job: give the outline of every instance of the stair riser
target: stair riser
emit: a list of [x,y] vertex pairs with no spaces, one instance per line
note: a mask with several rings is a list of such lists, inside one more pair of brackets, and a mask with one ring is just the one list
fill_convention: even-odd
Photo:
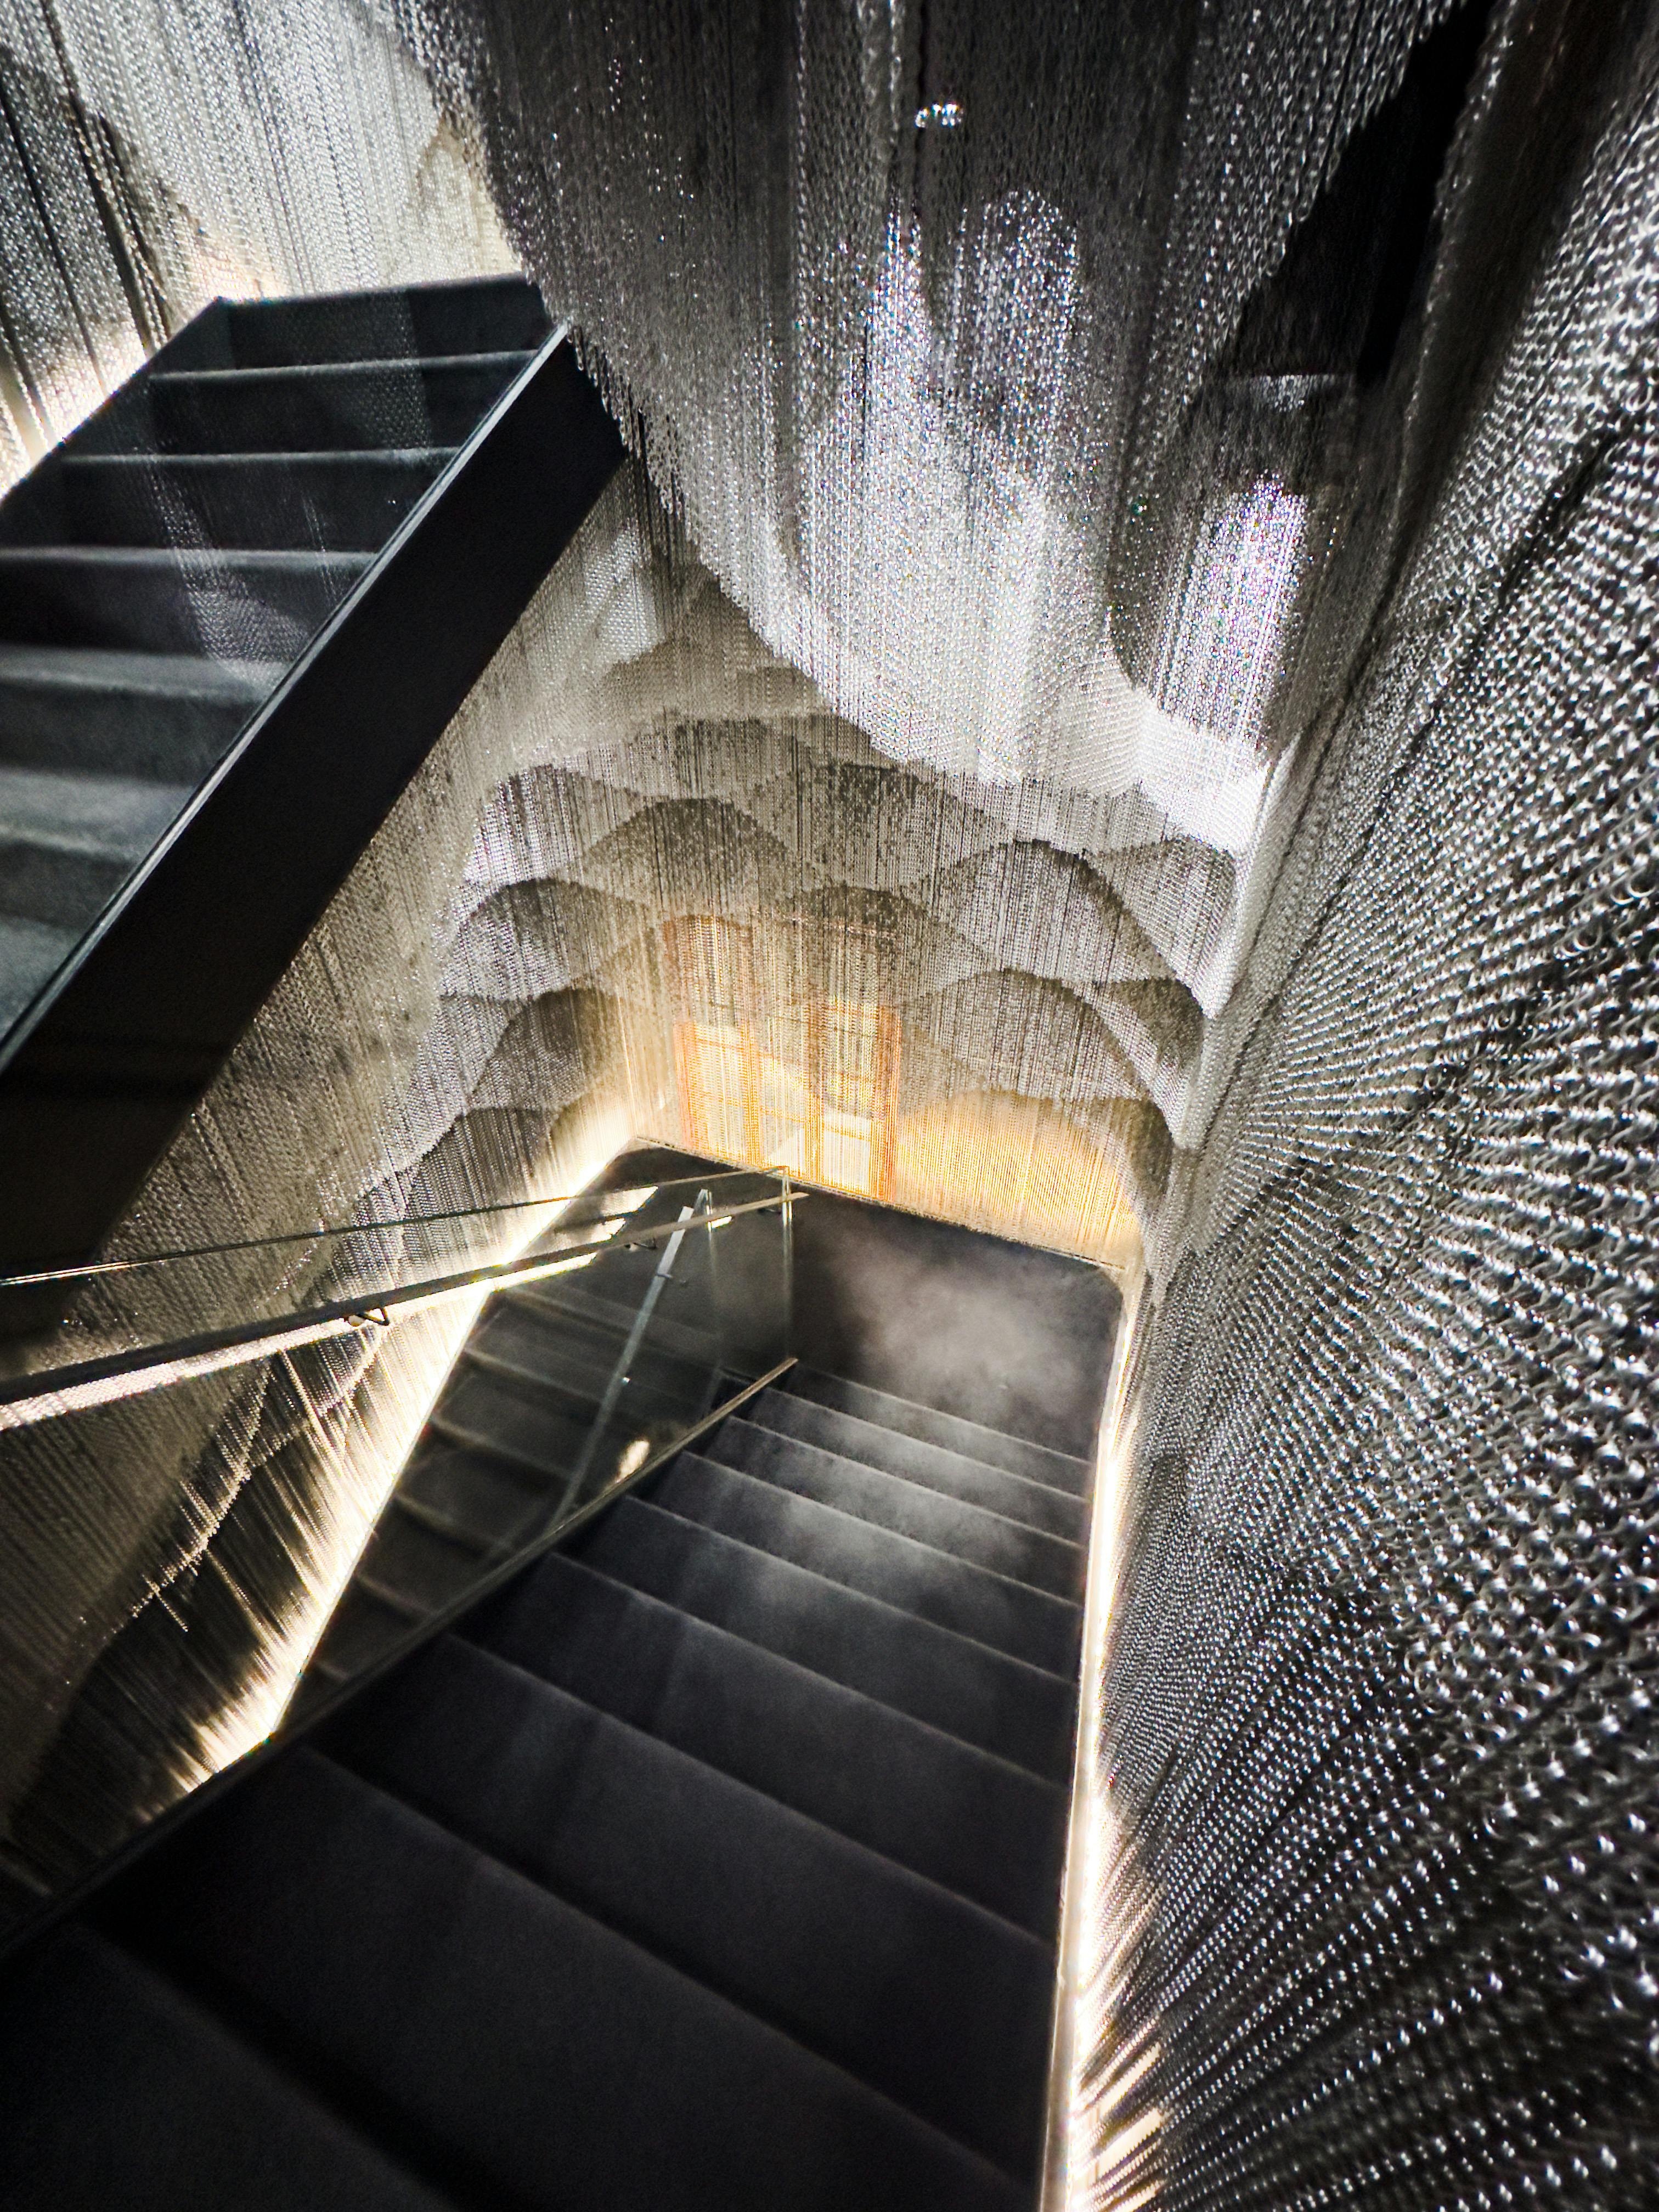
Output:
[[578,1540],[574,1556],[621,1582],[791,1662],[1049,1782],[1063,1783],[1070,1765],[1066,1713],[1040,1694],[1021,1695],[1031,1678],[1013,1687],[1001,1656],[933,1626],[850,1587],[634,1498],[628,1498]]
[[346,594],[361,572],[361,560],[306,566],[304,569],[272,571],[236,567],[234,559],[177,568],[162,559],[88,564],[45,556],[6,562],[0,571],[0,635],[18,643],[97,646],[195,653],[215,659],[286,660],[295,657]]
[[155,443],[162,452],[185,453],[456,447],[462,443],[522,365],[516,361],[502,363],[486,361],[369,370],[344,368],[241,379],[157,378],[150,389],[151,425]]
[[28,920],[0,914],[0,1029],[15,1018],[70,953],[74,943],[73,931],[52,929]]
[[798,2040],[1014,2171],[1031,2163],[1050,1995],[1051,1963],[1036,1942],[755,1791],[454,1638],[445,1638],[328,1731],[322,1749],[571,1903],[684,1967]]
[[467,1626],[485,1648],[1013,1922],[1046,1942],[1053,1936],[1066,1814],[1064,1792],[926,1727],[555,1554]]
[[1085,1534],[1086,1510],[1083,1502],[1013,1476],[1005,1471],[862,1421],[841,1418],[775,1389],[764,1394],[749,1416],[757,1425],[819,1447],[975,1505],[1074,1545]]
[[[786,2204],[801,2212],[1017,2212],[1020,2191],[994,2169],[648,1953],[314,1754],[302,1752],[268,1774],[132,1903],[133,1923],[172,1964],[204,1958],[261,2016],[276,2021],[339,2080],[365,2084],[379,2109],[447,2147],[476,2179],[467,2201],[556,2212],[583,2204],[624,2212],[773,2212]],[[750,2135],[739,2162],[723,2099],[750,2098],[754,2114],[792,2115],[794,2128]]]
[[0,826],[0,911],[60,927],[79,929],[88,924],[126,879],[136,862],[43,847]]
[[413,462],[353,456],[325,461],[227,458],[213,460],[88,459],[64,462],[64,502],[69,530],[79,544],[140,546],[216,546],[250,550],[377,550],[419,501],[441,469],[441,460]]
[[720,1462],[894,1530],[1057,1598],[1074,1603],[1081,1595],[1082,1559],[1077,1548],[940,1492],[836,1455],[736,1417],[724,1425],[708,1455]]
[[253,710],[252,703],[220,704],[190,698],[46,684],[0,683],[0,763],[95,774],[114,774],[181,782],[200,779],[218,763]]
[[538,293],[519,277],[495,283],[421,287],[374,295],[236,304],[227,311],[229,358],[237,367],[253,368],[313,362],[534,349],[544,343],[550,327]]
[[889,1429],[892,1433],[933,1443],[1082,1499],[1088,1493],[1089,1463],[938,1412],[931,1408],[808,1369],[797,1369],[788,1382],[789,1393],[803,1401],[852,1414]]
[[948,1554],[893,1538],[892,1533],[685,1452],[640,1493],[651,1503],[878,1601],[1062,1680],[1069,1677],[1076,1661],[1078,1627],[1075,1613],[1040,1593],[982,1572]]

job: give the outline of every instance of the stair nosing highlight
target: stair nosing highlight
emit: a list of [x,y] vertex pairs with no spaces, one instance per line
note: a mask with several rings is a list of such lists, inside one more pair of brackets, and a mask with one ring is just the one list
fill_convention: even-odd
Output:
[[[957,1498],[951,1493],[854,1457],[805,1438],[794,1436],[787,1431],[768,1429],[762,1424],[748,1419],[741,1410],[728,1418],[734,1423],[797,1445],[804,1449],[892,1482],[902,1484],[910,1489],[934,1498],[944,1498],[963,1511],[982,1515],[987,1519],[1045,1542],[1061,1547],[1082,1559],[1087,1548],[1083,1544],[1018,1521],[973,1501]],[[1058,1598],[1055,1593],[1042,1591],[1042,1595],[1056,1596],[1058,1602],[1071,1603],[1074,1601]],[[734,1473],[750,1473],[750,1469],[732,1468]],[[753,1479],[768,1480],[766,1476],[757,1476]],[[997,1570],[985,1569],[984,1571],[996,1573]],[[780,1484],[773,1486],[781,1488],[787,1486]],[[1012,1576],[1003,1579],[1016,1580]],[[1029,1589],[1036,1586],[1022,1584]]]
[[[810,1577],[844,1597],[849,1597],[878,1607],[922,1629],[949,1638],[1011,1665],[1024,1668],[1048,1680],[1057,1682],[1068,1691],[1075,1686],[1071,1674],[1058,1674],[1015,1654],[1006,1652],[967,1632],[933,1620],[924,1615],[912,1612],[902,1606],[856,1588],[769,1550],[763,1547],[696,1520],[690,1515],[678,1512],[671,1506],[657,1504],[653,1498],[637,1492],[628,1494],[633,1504],[645,1506],[675,1521],[696,1528],[705,1539],[737,1547],[743,1550],[769,1560],[775,1565]],[[722,1473],[741,1476],[742,1470],[721,1468]],[[915,1540],[894,1534],[894,1541],[909,1543]],[[820,1510],[835,1514],[839,1509],[826,1506]],[[806,1504],[817,1505],[819,1500],[799,1500]],[[917,1548],[933,1553],[934,1547],[921,1545]],[[622,1577],[607,1575],[607,1578],[620,1582]],[[953,1559],[954,1554],[934,1554]],[[972,1566],[972,1563],[955,1561],[958,1565]],[[882,1530],[880,1534],[892,1535],[894,1532]],[[844,1516],[841,1518],[853,1520],[857,1516]],[[1030,1586],[1021,1584],[1014,1587],[1027,1589]],[[624,1585],[631,1589],[636,1586],[630,1583]],[[1006,1577],[995,1577],[994,1579],[1006,1581]],[[1007,1760],[1008,1764],[1018,1765],[1018,1762]],[[866,1528],[873,1524],[859,1523]],[[1032,1769],[1022,1769],[1023,1771],[1034,1772]],[[747,1638],[739,1638],[741,1641],[748,1642]],[[974,1570],[988,1573],[993,1571]],[[718,1467],[720,1462],[708,1462]],[[888,1707],[893,1711],[901,1708]],[[756,1646],[760,1649],[769,1649],[765,1646]],[[607,1572],[603,1569],[596,1569],[600,1572]],[[1049,1594],[1038,1592],[1039,1596]],[[678,1611],[684,1611],[680,1607],[674,1607]],[[950,1730],[939,1730],[948,1735]],[[884,1702],[876,1698],[878,1704]]]
[[[828,1407],[775,1385],[771,1388],[779,1398],[811,1407],[837,1420],[849,1421],[878,1435],[892,1437],[901,1443],[917,1444],[927,1449],[939,1451],[969,1466],[1013,1483],[1019,1483],[1044,1494],[1062,1499],[1079,1509],[1079,1514],[1086,1519],[1088,1502],[1085,1497],[962,1452],[928,1438],[912,1437],[904,1431],[893,1430],[836,1407]],[[854,1453],[836,1453],[832,1447],[787,1429],[776,1429],[769,1432],[862,1466],[870,1466],[874,1472],[889,1474],[921,1488],[935,1487],[914,1478],[857,1458]],[[1071,1544],[1079,1551],[1085,1547],[1073,1540],[1056,1535],[1055,1532],[1024,1522],[1014,1522],[1015,1526],[1031,1527],[1034,1533],[1052,1537],[1054,1540]],[[1011,1520],[1012,1516],[998,1513],[995,1508],[982,1506],[977,1508],[1000,1519]],[[748,1425],[757,1429],[768,1426],[763,1421],[750,1418]],[[964,1498],[963,1504],[977,1504]]]
[[295,378],[367,374],[512,362],[528,363],[540,348],[495,349],[471,353],[378,356],[254,366],[154,371],[148,380],[153,388],[195,385],[210,389]]
[[[874,1396],[890,1399],[895,1404],[913,1407],[917,1412],[976,1430],[986,1435],[1021,1448],[1043,1453],[1079,1470],[1086,1476],[1092,1464],[1091,1455],[1066,1454],[1057,1449],[973,1419],[969,1417],[949,1413],[941,1409],[871,1384],[858,1382],[854,1378],[836,1375],[830,1370],[803,1366],[802,1374],[866,1392]],[[1062,1491],[1062,1495],[1073,1496],[1077,1494]],[[847,1418],[860,1419],[863,1416],[850,1415]],[[825,1407],[830,1411],[842,1411],[838,1408]],[[819,1402],[807,1398],[804,1402]],[[890,1433],[904,1434],[896,1431]]]
[[541,1897],[549,1898],[660,1968],[754,2023],[763,2033],[788,2045],[814,2065],[825,2068],[867,2097],[963,2154],[1002,2179],[1021,2184],[1026,2178],[1005,2167],[980,2150],[800,2039],[627,1933],[489,1852],[471,1843],[394,1791],[385,1789],[313,1747],[307,1747],[310,1755],[432,1829]]
[[390,466],[447,465],[459,449],[455,445],[400,447],[351,447],[239,449],[226,453],[172,453],[158,451],[65,453],[62,462],[66,468],[125,470],[223,468],[251,465],[283,466],[326,465]]
[[[780,1810],[787,1816],[836,1839],[839,1844],[886,1869],[890,1869],[902,1881],[913,1882],[938,1895],[948,1899],[964,1911],[993,1924],[996,1929],[1012,1931],[1021,1942],[1034,1948],[1047,1960],[1053,1960],[1053,1948],[1030,1930],[977,1899],[967,1896],[933,1876],[910,1867],[859,1838],[849,1835],[814,1814],[793,1805],[743,1777],[732,1774],[723,1766],[673,1743],[622,1716],[612,1713],[580,1693],[567,1688],[540,1675],[508,1656],[451,1631],[446,1633],[454,1641],[482,1656],[488,1663],[503,1668],[532,1685],[538,1692],[576,1705],[597,1715],[603,1721],[656,1747],[672,1759],[720,1777],[724,1782]],[[499,1859],[499,1855],[463,1836],[459,1839],[502,1864],[512,1865],[512,1861]],[[325,1749],[319,1753],[356,1775],[358,1769]],[[426,1815],[450,1832],[447,1823],[431,1814]],[[531,1876],[538,1887],[552,1890],[552,1884],[541,1882],[537,1876]],[[398,1791],[386,1791],[404,1802],[409,1802]],[[596,1913],[588,1916],[599,1919],[603,1917]],[[702,1626],[714,1627],[714,1624],[702,1623]],[[1030,1770],[1018,1769],[1021,1773],[1029,1773]],[[671,1607],[667,1609],[677,1612],[680,1609]],[[994,1759],[998,1754],[986,1753]],[[925,1723],[917,1723],[923,1727],[930,1725]],[[854,1691],[851,1695],[865,1694]],[[726,1632],[715,1629],[716,1633]],[[880,1700],[870,1700],[878,1705]]]
[[[1070,1796],[1066,1786],[1001,1755],[953,1735],[936,1724],[890,1705],[869,1693],[818,1673],[803,1662],[785,1656],[672,1603],[571,1555],[558,1553],[562,1564],[627,1592],[629,1597],[756,1654],[767,1662],[783,1667],[811,1681],[821,1683],[842,1695],[853,1698],[907,1724],[915,1727],[951,1746],[955,1752],[984,1761],[1020,1778],[1023,1782],[1054,1792],[1064,1801]],[[483,1644],[486,1650],[494,1647]],[[844,1586],[830,1585],[841,1590]]]

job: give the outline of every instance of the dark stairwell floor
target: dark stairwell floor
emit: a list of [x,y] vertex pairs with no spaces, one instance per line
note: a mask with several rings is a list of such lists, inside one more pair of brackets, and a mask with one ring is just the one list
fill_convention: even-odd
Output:
[[296,2206],[1016,2208],[1036,2201],[1073,1726],[1091,1449],[1116,1309],[1109,1284],[1077,1265],[835,1200],[800,1208],[797,1307],[805,1364],[194,1820],[14,1968],[0,1994],[0,2203],[23,2206]]

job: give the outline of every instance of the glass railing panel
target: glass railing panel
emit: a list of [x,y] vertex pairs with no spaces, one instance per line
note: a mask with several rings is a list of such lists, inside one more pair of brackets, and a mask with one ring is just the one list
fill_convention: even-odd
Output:
[[[0,1277],[0,1405],[27,1395],[28,1378],[102,1361],[126,1359],[141,1367],[146,1352],[177,1353],[198,1340],[276,1320],[370,1304],[389,1294],[465,1295],[469,1276],[507,1264],[529,1244],[544,1257],[648,1233],[694,1199],[702,1182],[647,1184],[476,1209],[398,1213],[384,1200],[367,1220],[300,1227],[192,1249],[112,1253],[85,1264]],[[750,1175],[729,1173],[702,1180],[722,1206],[741,1205],[769,1185]]]
[[[13,1642],[31,1652],[40,1695],[6,1721],[13,1736],[0,1776],[0,1936],[69,1893],[202,1782],[262,1741],[284,1735],[467,1607],[709,1426],[789,1358],[793,1188],[783,1176],[727,1173],[661,1184],[622,1180],[578,1195],[501,1255],[501,1211],[293,1232],[300,1256],[255,1285],[267,1310],[254,1322],[217,1299],[246,1282],[246,1250],[156,1255],[98,1280],[106,1293],[134,1273],[150,1287],[110,1374],[80,1358],[9,1378],[0,1401],[0,1483],[40,1508],[15,1517],[21,1538],[0,1566],[0,1601]],[[204,1324],[188,1338],[142,1333],[163,1311]]]

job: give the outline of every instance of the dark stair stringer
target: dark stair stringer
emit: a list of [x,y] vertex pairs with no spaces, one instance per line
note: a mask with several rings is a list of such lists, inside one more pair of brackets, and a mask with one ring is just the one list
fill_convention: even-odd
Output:
[[[0,1980],[0,2204],[514,2206],[647,2212],[1014,2211],[1036,2200],[1076,1689],[1088,1474],[1082,1461],[799,1368],[195,1815]],[[454,1469],[430,1438],[428,1490],[482,1533],[520,1482],[483,1432]],[[579,1328],[543,1335],[499,1300],[473,1340],[556,1373],[568,1346],[579,1400],[592,1355]]]
[[[0,502],[0,1273],[74,1261],[93,1253],[194,1105],[621,461],[621,441],[528,282],[505,277],[321,298],[210,305]],[[55,1309],[13,1298],[3,1325],[19,1335],[52,1326]]]

